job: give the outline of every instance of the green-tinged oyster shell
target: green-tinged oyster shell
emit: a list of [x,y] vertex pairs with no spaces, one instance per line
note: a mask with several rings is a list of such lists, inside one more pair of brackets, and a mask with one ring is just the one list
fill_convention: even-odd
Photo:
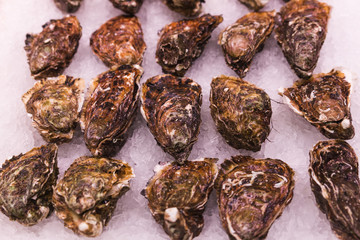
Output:
[[269,1],[270,0],[240,0],[238,1],[245,5],[250,9],[255,10],[253,11],[258,11],[266,5]]
[[63,11],[69,13],[73,13],[77,11],[80,7],[83,0],[54,0],[55,3],[58,8]]
[[204,0],[162,0],[163,3],[170,9],[187,17],[193,17],[197,16],[201,13],[202,7],[202,3],[206,1]]
[[114,7],[119,9],[129,14],[134,14],[138,12],[143,3],[143,0],[110,0]]

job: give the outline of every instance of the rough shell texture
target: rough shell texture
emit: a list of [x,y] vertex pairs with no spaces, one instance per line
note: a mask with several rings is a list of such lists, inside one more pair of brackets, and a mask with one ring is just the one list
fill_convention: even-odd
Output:
[[184,76],[186,72],[190,67],[193,61],[199,57],[203,51],[206,44],[210,38],[212,32],[224,19],[220,16],[211,16],[209,13],[200,17],[194,19],[177,21],[165,26],[161,31],[159,41],[157,45],[156,56],[156,61],[162,68],[163,72],[179,76]]
[[262,8],[267,4],[269,0],[238,0],[249,8],[253,10],[258,11]]
[[330,12],[330,8],[327,4],[319,2],[316,0],[293,0],[283,6],[277,16],[275,36],[287,60],[291,67],[300,78],[309,78],[317,64],[321,48],[325,39],[327,30],[327,24]]
[[139,84],[143,71],[141,67],[137,65],[133,66],[124,65],[120,67],[114,68],[101,74],[93,80],[91,84],[81,112],[81,127],[84,132],[85,144],[94,156],[110,156],[116,154],[125,142],[126,138],[126,134],[136,115],[136,111],[138,106],[139,88]]
[[198,16],[201,12],[202,7],[202,3],[206,1],[204,0],[162,0],[163,3],[168,6],[171,10],[181,14],[187,17],[193,17]]
[[171,155],[177,160],[181,162],[187,159],[191,151],[193,145],[196,141],[200,130],[202,97],[200,85],[186,77],[180,78],[170,75],[159,75],[149,79],[143,84],[141,102],[142,100],[142,106],[141,110],[149,128],[156,140],[163,150]]
[[36,224],[49,216],[53,209],[51,202],[52,192],[57,180],[58,171],[57,162],[57,153],[58,147],[54,144],[49,144],[33,149],[26,153],[15,156],[5,162],[0,170],[0,209],[10,220],[14,220],[26,226],[31,226]]
[[358,159],[353,149],[349,144],[342,140],[329,140],[327,141],[321,141],[315,145],[312,151],[310,151],[310,165],[309,170],[311,187],[316,199],[318,206],[322,212],[326,214],[333,230],[340,240],[360,240],[360,201],[359,197],[360,191],[360,182],[358,172]]
[[117,202],[120,197],[130,189],[130,180],[135,176],[131,167],[125,162],[118,160],[106,158],[80,157],[74,161],[65,173],[63,178],[57,184],[54,190],[53,201],[56,215],[63,221],[65,226],[78,234],[90,237],[95,237],[101,234],[104,226],[109,222],[116,207]]
[[90,45],[93,51],[108,67],[126,65],[141,64],[143,60],[143,56],[146,49],[146,45],[144,41],[142,29],[139,21],[136,16],[126,16],[122,15],[113,18],[109,20],[93,33],[90,39]]
[[26,37],[24,50],[26,50],[28,61],[30,67],[31,75],[36,79],[59,76],[70,63],[77,50],[82,33],[82,29],[78,20],[75,16],[70,16],[57,20],[51,20],[43,26],[43,31],[38,34],[27,34]]
[[31,116],[33,120],[33,124],[38,130],[45,141],[58,143],[70,141],[72,138],[79,119],[78,115],[81,107],[83,98],[82,97],[85,84],[83,79],[60,75],[56,80],[44,79],[36,83],[28,92],[23,95],[22,100],[25,104],[26,110]]
[[58,8],[63,11],[69,13],[73,13],[77,11],[81,5],[81,2],[84,0],[54,0],[55,3]]
[[155,169],[155,174],[149,182],[145,190],[145,195],[149,202],[148,206],[155,220],[161,225],[172,240],[190,240],[199,235],[203,227],[204,223],[202,214],[204,210],[215,181],[218,171],[216,164],[217,159],[211,158],[205,158],[192,161],[187,161],[180,165],[175,162],[162,165],[158,165]]
[[215,186],[217,193],[220,217],[224,228],[231,239],[258,240],[265,238],[272,224],[282,213],[285,207],[289,204],[293,197],[294,181],[294,172],[286,163],[280,160],[268,159],[257,159],[247,156],[235,156],[229,160],[225,160],[219,173]]
[[140,9],[141,6],[143,2],[143,0],[110,0],[114,7],[119,9],[129,14],[133,14],[137,13]]
[[271,12],[267,12],[251,13],[247,14],[228,27],[220,33],[218,44],[222,47],[225,57],[226,62],[241,78],[245,77],[253,58],[257,52],[261,51],[267,38],[271,35],[274,27],[275,10]]
[[323,135],[329,138],[351,139],[355,134],[350,111],[351,76],[349,72],[343,71],[348,74],[346,75],[339,70],[332,70],[330,73],[313,75],[309,80],[300,80],[296,82],[292,88],[281,90],[280,95],[284,96],[284,101],[297,113],[302,116],[313,125],[318,128]]

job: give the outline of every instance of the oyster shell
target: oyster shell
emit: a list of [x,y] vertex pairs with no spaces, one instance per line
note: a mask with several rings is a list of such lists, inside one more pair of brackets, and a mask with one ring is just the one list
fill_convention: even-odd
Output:
[[81,2],[84,0],[54,0],[55,3],[58,8],[63,11],[69,13],[73,13],[77,11],[81,5]]
[[331,225],[331,227],[339,239],[346,240],[360,240],[360,201],[359,197],[360,191],[360,182],[358,172],[358,159],[353,149],[349,144],[342,140],[319,141],[310,152],[310,163],[309,170],[311,187],[320,210],[325,213]]
[[327,29],[327,24],[330,12],[330,7],[325,3],[318,2],[317,0],[292,0],[282,7],[277,17],[275,33],[275,37],[291,67],[300,78],[307,78],[311,77],[313,71],[316,66],[321,48],[326,37]]
[[126,65],[141,64],[143,60],[143,56],[146,49],[146,45],[144,41],[142,29],[139,21],[136,16],[129,16],[122,15],[113,18],[109,20],[93,33],[90,39],[90,45],[95,55],[97,55],[102,62],[108,67]]
[[271,12],[267,12],[251,13],[247,14],[228,27],[220,33],[218,43],[222,47],[225,57],[226,62],[241,78],[245,77],[253,58],[257,52],[261,51],[267,38],[271,35],[274,27],[275,10]]
[[84,132],[85,144],[94,156],[104,156],[115,155],[120,149],[125,142],[126,138],[126,134],[136,115],[136,111],[138,106],[139,88],[139,82],[144,70],[139,66],[136,65],[132,66],[124,65],[105,72],[101,74],[93,80],[91,84],[81,112],[81,120],[80,118],[81,127]]
[[187,17],[193,17],[197,16],[201,13],[202,5],[205,1],[206,0],[162,0],[163,3],[170,9]]
[[31,226],[36,224],[49,216],[53,209],[51,202],[51,198],[53,191],[53,186],[55,186],[58,174],[57,159],[57,154],[58,148],[54,143],[31,149],[29,152],[15,156],[5,162],[0,169],[0,209],[10,220],[14,220],[26,226]]
[[83,79],[70,77],[70,76],[61,75],[56,79],[52,80],[48,79],[44,79],[36,83],[28,92],[23,95],[22,100],[25,104],[26,110],[32,116],[33,124],[38,130],[45,141],[58,143],[70,141],[72,139],[74,131],[79,120],[79,113],[82,103],[82,94],[85,87],[85,83]]
[[140,9],[143,3],[143,0],[110,0],[114,7],[119,9],[129,14],[133,14],[137,13]]
[[63,221],[65,226],[76,233],[89,237],[95,237],[101,234],[104,226],[109,222],[116,207],[118,199],[130,189],[130,180],[134,177],[133,170],[127,163],[119,160],[105,158],[81,157],[74,161],[65,173],[63,178],[59,181],[54,189],[53,200],[56,215]]
[[228,234],[230,239],[246,239],[257,240],[264,239],[273,223],[282,213],[285,207],[289,204],[293,197],[294,181],[294,172],[285,162],[275,159],[257,159],[247,156],[234,156],[229,160],[225,160],[221,167],[215,186],[217,193],[220,217],[224,228]]
[[238,1],[245,5],[250,9],[255,10],[253,11],[258,11],[266,5],[269,1],[270,0],[240,0]]
[[172,240],[190,240],[199,235],[203,227],[204,223],[202,214],[204,210],[215,181],[218,171],[216,164],[217,159],[213,158],[206,158],[192,161],[186,161],[181,165],[175,162],[162,165],[158,165],[155,169],[155,174],[149,182],[145,190],[145,196],[149,201],[148,205],[154,218],[162,227]]
[[350,111],[351,75],[346,71],[342,72],[339,70],[333,69],[331,72],[314,75],[308,80],[298,80],[291,89],[289,88],[280,90],[279,94],[283,96],[286,103],[298,114],[302,116],[319,130],[322,134],[328,138],[351,139],[355,134]]
[[190,67],[193,61],[195,61],[202,53],[206,44],[210,38],[212,32],[224,19],[220,16],[213,16],[209,14],[193,19],[183,20],[166,25],[160,32],[160,38],[157,45],[156,56],[156,61],[162,68],[162,72],[180,76],[184,76],[186,72]]
[[194,81],[186,77],[180,78],[167,74],[169,75],[158,75],[147,80],[142,87],[142,94],[141,98],[142,104],[141,110],[144,117],[151,132],[162,149],[174,157],[177,161],[181,162],[187,159],[191,151],[193,145],[196,141],[200,130],[201,116],[201,107],[202,101],[201,86]]
[[24,48],[26,52],[30,68],[31,74],[35,79],[39,79],[49,77],[54,77],[59,76],[70,63],[77,50],[82,33],[82,29],[78,20],[75,16],[69,16],[56,20],[51,20],[43,26],[43,31],[38,34],[27,34]]

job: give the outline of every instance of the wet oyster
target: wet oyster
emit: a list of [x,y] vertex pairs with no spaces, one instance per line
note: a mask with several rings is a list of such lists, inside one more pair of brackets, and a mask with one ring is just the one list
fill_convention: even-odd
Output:
[[143,2],[143,0],[110,0],[114,7],[119,9],[129,14],[133,14],[137,13],[140,9],[141,6]]
[[190,67],[193,61],[199,57],[203,51],[206,44],[210,38],[212,32],[223,20],[222,16],[211,16],[209,13],[200,17],[194,19],[177,21],[165,26],[161,31],[159,41],[157,45],[156,58],[157,63],[162,67],[163,72],[179,76],[184,76],[186,72]]
[[175,162],[162,165],[158,165],[155,169],[155,174],[149,182],[145,190],[145,195],[149,202],[148,206],[154,218],[159,224],[163,226],[164,231],[169,235],[171,240],[190,240],[197,236],[201,233],[204,223],[202,214],[204,210],[215,181],[218,171],[216,164],[217,159],[211,158],[205,158],[192,161],[186,161],[181,165]]
[[61,75],[56,80],[44,79],[34,85],[28,92],[23,95],[22,100],[25,104],[26,110],[31,116],[33,120],[33,124],[38,130],[45,141],[58,143],[70,141],[72,139],[74,131],[78,122],[78,117],[82,102],[82,95],[85,85],[84,80],[79,78],[74,78],[69,76]]
[[292,0],[282,7],[277,16],[277,27],[275,30],[275,37],[281,47],[286,58],[291,67],[300,78],[307,78],[311,77],[313,71],[316,66],[321,48],[325,39],[327,30],[327,24],[330,12],[330,8],[327,4],[319,2],[316,0]]
[[125,15],[115,17],[109,20],[93,33],[90,39],[90,45],[93,51],[107,67],[126,65],[141,64],[146,47],[143,37],[142,29],[139,21],[136,16],[123,16]]
[[88,91],[88,95],[85,100],[81,113],[81,120],[80,118],[81,127],[84,132],[85,144],[94,156],[110,156],[116,154],[125,142],[126,138],[126,134],[135,117],[138,105],[139,87],[139,82],[143,72],[142,68],[136,65],[132,66],[124,65],[105,72],[101,74],[93,80]]
[[36,79],[59,76],[70,63],[77,50],[82,33],[82,29],[78,20],[75,16],[69,16],[58,20],[51,20],[43,26],[43,31],[38,34],[27,34],[25,42],[26,46],[23,48],[26,50],[28,61],[30,67],[31,75]]
[[170,9],[187,17],[193,17],[198,16],[201,12],[202,7],[202,3],[206,1],[204,0],[162,0],[163,3]]
[[162,149],[174,157],[177,161],[181,162],[187,159],[191,151],[193,145],[196,141],[200,130],[201,116],[201,107],[202,101],[201,86],[194,81],[186,77],[178,78],[172,75],[159,75],[149,79],[143,84],[141,97],[142,105],[141,110],[144,117],[151,132]]
[[247,156],[234,156],[229,160],[225,160],[219,173],[215,186],[217,193],[220,217],[224,228],[231,239],[246,239],[257,240],[264,239],[273,223],[282,213],[285,207],[289,204],[293,197],[294,181],[294,172],[284,161],[273,159],[257,159]]
[[56,215],[63,221],[65,226],[76,233],[89,237],[95,237],[101,234],[104,226],[109,222],[116,207],[118,199],[130,189],[130,180],[134,177],[133,170],[127,163],[119,160],[105,158],[81,157],[74,161],[64,175],[64,178],[59,181],[54,189],[53,200]]
[[298,80],[292,88],[281,89],[279,94],[283,96],[286,103],[298,114],[302,116],[313,125],[319,129],[322,134],[328,138],[351,139],[355,134],[350,111],[350,104],[351,82],[352,78],[350,73],[346,71],[342,72],[334,69],[329,73],[325,74],[325,73],[314,75],[308,80]]
[[58,149],[55,144],[49,144],[33,149],[26,153],[15,156],[5,162],[0,169],[0,209],[10,220],[14,220],[26,226],[31,226],[36,224],[49,216],[53,209],[51,202],[53,187],[56,183],[58,174],[57,161],[57,153]]
[[55,3],[57,7],[61,10],[65,12],[72,13],[76,12],[79,8],[83,0],[54,0]]
[[339,239],[346,240],[360,240],[360,201],[359,197],[360,191],[360,182],[358,172],[358,160],[356,154],[349,144],[342,140],[329,140],[327,141],[321,141],[315,145],[312,151],[310,151],[310,163],[309,170],[311,187],[316,199],[318,206],[322,212],[326,214],[333,230]]
[[245,5],[249,8],[255,11],[259,11],[262,8],[270,1],[268,0],[239,0],[239,2],[243,3]]

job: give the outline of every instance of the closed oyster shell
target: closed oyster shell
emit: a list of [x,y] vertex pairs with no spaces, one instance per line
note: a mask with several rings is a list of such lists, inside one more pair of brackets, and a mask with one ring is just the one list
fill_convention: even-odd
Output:
[[69,13],[73,13],[77,11],[81,5],[81,2],[84,0],[54,0],[55,3],[58,8],[63,11]]
[[265,238],[272,224],[282,213],[285,207],[289,204],[293,197],[294,181],[294,172],[285,162],[275,159],[257,159],[247,156],[234,156],[229,160],[225,160],[221,167],[215,186],[217,193],[220,217],[224,228],[228,234],[230,239],[259,240]]
[[114,7],[119,9],[129,14],[133,14],[137,13],[140,9],[141,5],[142,7],[143,0],[110,0]]
[[267,4],[269,0],[240,0],[238,1],[245,5],[250,9],[255,10],[253,11],[258,11],[262,8]]
[[174,157],[177,161],[181,162],[187,159],[191,151],[193,145],[196,141],[200,130],[201,116],[201,107],[202,101],[201,86],[194,81],[186,77],[178,78],[172,75],[158,75],[147,80],[142,87],[142,94],[141,98],[142,104],[141,110],[144,117],[151,132],[162,149]]
[[65,226],[76,233],[89,237],[95,237],[101,234],[104,226],[109,222],[116,207],[117,202],[120,197],[130,189],[130,181],[134,176],[132,168],[125,162],[118,160],[106,158],[80,157],[74,161],[65,173],[63,178],[59,181],[54,189],[53,200],[56,215],[63,221]]
[[58,174],[57,159],[57,154],[58,148],[54,143],[31,149],[29,152],[15,156],[5,162],[0,169],[0,209],[10,220],[14,220],[26,226],[31,226],[36,224],[50,215],[53,209],[51,199],[53,191],[53,187],[56,183]]
[[181,14],[187,17],[193,17],[198,16],[201,12],[202,7],[202,3],[206,1],[204,0],[162,0],[163,3],[171,9],[171,10]]

